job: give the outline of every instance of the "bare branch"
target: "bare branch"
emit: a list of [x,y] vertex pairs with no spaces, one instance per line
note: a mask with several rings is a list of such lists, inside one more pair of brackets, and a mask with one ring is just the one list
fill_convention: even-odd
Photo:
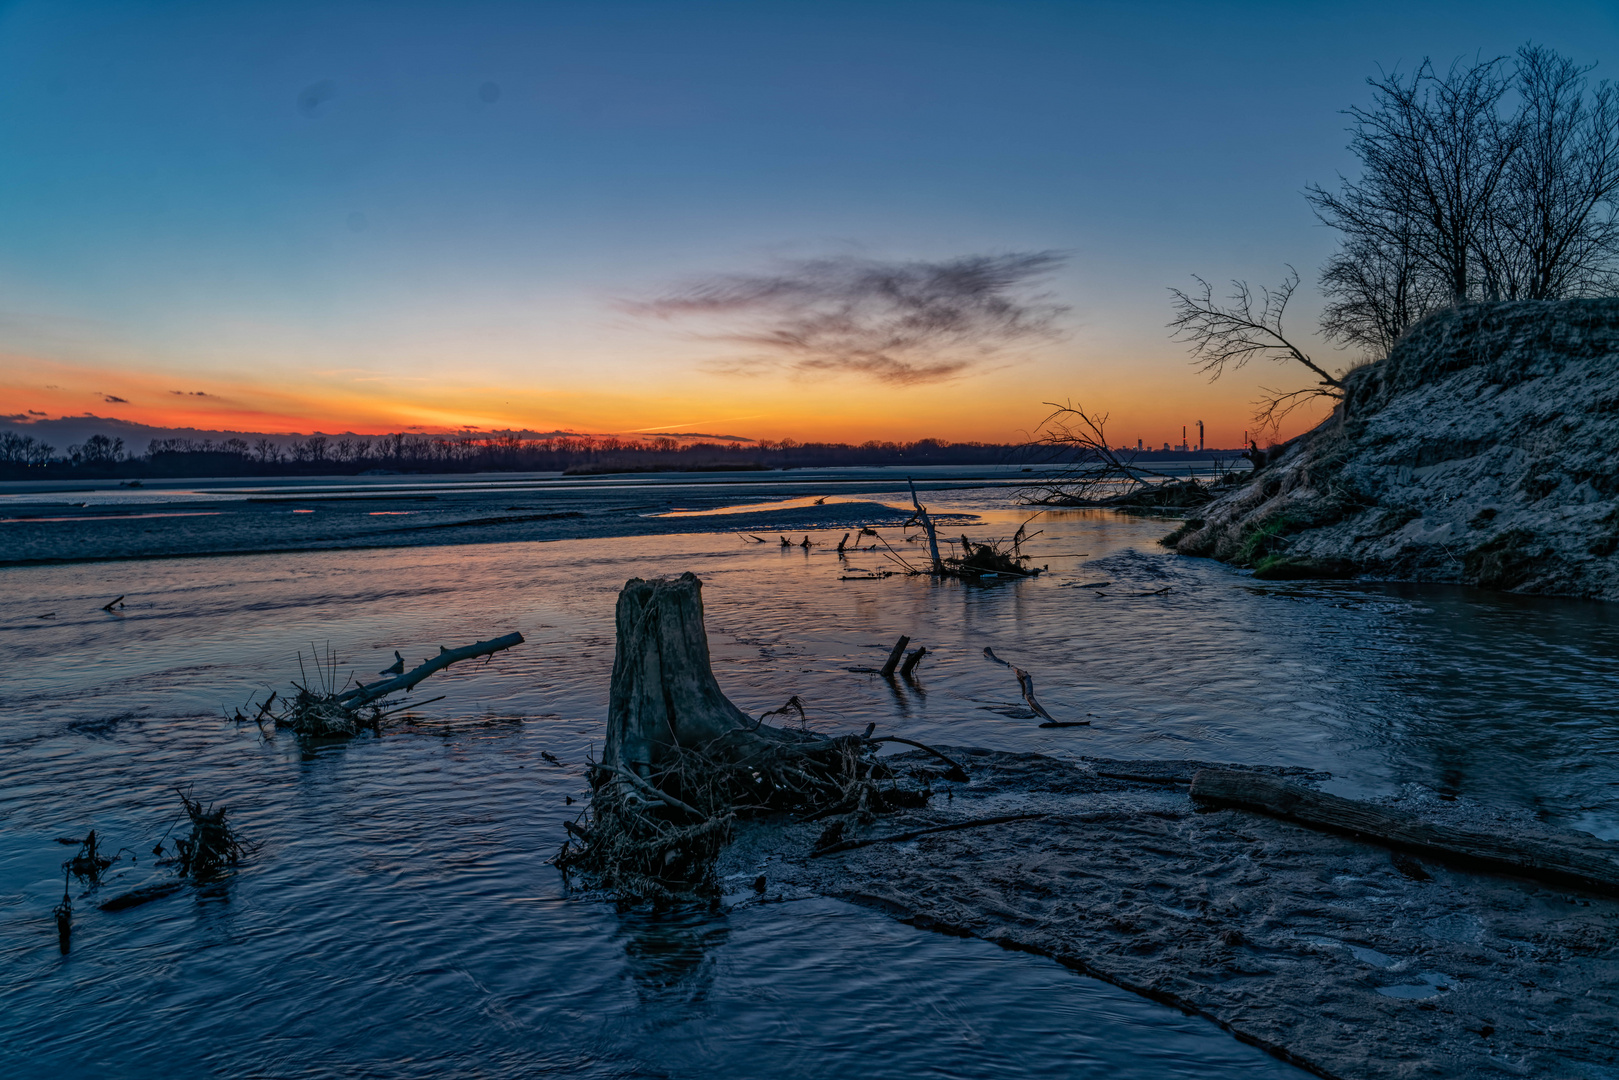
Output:
[[1035,443],[1048,448],[1064,468],[1055,475],[1018,491],[1019,500],[1038,505],[1101,505],[1127,498],[1160,483],[1176,479],[1168,474],[1135,464],[1135,454],[1110,448],[1105,432],[1108,414],[1088,414],[1081,405],[1046,402],[1053,411],[1037,426]]
[[1318,377],[1322,386],[1341,389],[1340,381],[1320,366],[1287,336],[1283,323],[1284,309],[1301,281],[1297,272],[1289,265],[1287,275],[1276,289],[1261,288],[1257,304],[1248,283],[1234,280],[1228,306],[1215,301],[1211,284],[1194,275],[1200,289],[1191,294],[1171,288],[1176,316],[1169,323],[1176,339],[1189,342],[1194,363],[1216,380],[1228,367],[1239,368],[1255,357],[1301,364]]

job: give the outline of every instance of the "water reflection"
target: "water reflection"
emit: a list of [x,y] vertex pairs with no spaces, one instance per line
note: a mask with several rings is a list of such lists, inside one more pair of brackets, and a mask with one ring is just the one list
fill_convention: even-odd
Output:
[[716,975],[716,953],[728,942],[729,924],[720,912],[704,909],[687,909],[663,912],[622,911],[617,932],[625,957],[625,974],[632,983],[640,1002],[649,1005],[667,1005],[700,1001],[708,997]]

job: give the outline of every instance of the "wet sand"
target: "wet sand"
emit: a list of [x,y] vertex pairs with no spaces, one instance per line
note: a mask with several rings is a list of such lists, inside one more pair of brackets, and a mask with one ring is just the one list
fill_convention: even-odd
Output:
[[[862,831],[869,836],[991,815],[1045,812],[1045,817],[810,857],[821,824],[745,828],[721,872],[770,881],[764,902],[812,892],[873,906],[914,925],[1053,957],[1072,968],[1213,1020],[1241,1038],[1322,1076],[1367,1078],[1532,1076],[1610,1077],[1619,1060],[1619,898],[1467,870],[1243,811],[1196,809],[1183,785],[1112,779],[1101,773],[1158,770],[1166,777],[1187,775],[1197,763],[1061,762],[1042,756],[947,747],[969,767],[971,780],[922,810],[886,817]],[[1438,799],[1412,785],[1390,802],[1450,825],[1516,830],[1589,847],[1597,841],[1463,801]]]

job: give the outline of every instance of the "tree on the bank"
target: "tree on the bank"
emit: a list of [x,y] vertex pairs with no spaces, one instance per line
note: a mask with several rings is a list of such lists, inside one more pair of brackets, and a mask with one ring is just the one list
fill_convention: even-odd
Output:
[[122,438],[113,438],[100,434],[90,436],[83,444],[69,446],[69,457],[77,465],[96,467],[111,467],[124,459],[124,444]]
[[[1426,58],[1411,75],[1371,78],[1372,104],[1350,109],[1351,150],[1362,165],[1358,178],[1340,178],[1336,191],[1313,185],[1305,193],[1321,221],[1340,232],[1342,244],[1321,270],[1323,336],[1374,358],[1384,356],[1410,325],[1441,307],[1476,302],[1611,295],[1619,286],[1619,95],[1607,81],[1592,84],[1585,68],[1543,46],[1524,45],[1510,64],[1504,57],[1452,66],[1441,74]],[[1204,280],[1192,294],[1173,289],[1176,335],[1190,342],[1195,361],[1213,377],[1257,355],[1301,364],[1317,378],[1304,390],[1266,392],[1257,417],[1273,424],[1299,403],[1340,396],[1342,373],[1330,374],[1283,332],[1281,317],[1299,279],[1292,269],[1276,291],[1261,290],[1257,304],[1246,282],[1235,282],[1229,304],[1218,300]]]

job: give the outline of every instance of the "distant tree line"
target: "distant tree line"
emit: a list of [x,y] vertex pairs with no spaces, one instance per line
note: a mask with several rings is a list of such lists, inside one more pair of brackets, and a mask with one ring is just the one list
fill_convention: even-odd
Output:
[[[1532,43],[1519,49],[1515,57],[1454,64],[1442,73],[1427,59],[1409,74],[1371,78],[1372,104],[1349,109],[1351,149],[1361,166],[1358,177],[1340,177],[1335,189],[1312,184],[1305,194],[1320,220],[1338,232],[1341,243],[1320,274],[1326,303],[1320,326],[1328,340],[1359,349],[1366,360],[1382,358],[1413,323],[1442,308],[1462,304],[1614,295],[1619,288],[1619,97],[1610,82],[1590,82],[1591,69]],[[1255,292],[1240,280],[1223,300],[1199,277],[1195,291],[1172,290],[1176,315],[1170,324],[1211,378],[1256,356],[1304,366],[1317,382],[1298,391],[1267,390],[1256,415],[1271,424],[1308,399],[1341,397],[1343,375],[1315,362],[1283,326],[1283,313],[1301,278],[1292,268],[1280,286]]]
[[913,442],[803,443],[790,439],[752,443],[680,442],[672,438],[626,439],[612,436],[566,435],[531,438],[513,434],[391,434],[371,437],[318,435],[292,440],[230,438],[222,441],[176,438],[151,440],[144,455],[126,454],[122,440],[96,434],[59,457],[53,448],[28,435],[0,431],[0,476],[12,479],[74,476],[101,478],[356,474],[374,470],[399,473],[513,471],[600,473],[628,471],[733,471],[839,465],[951,465],[994,464],[1013,460],[1024,446],[925,439]]

